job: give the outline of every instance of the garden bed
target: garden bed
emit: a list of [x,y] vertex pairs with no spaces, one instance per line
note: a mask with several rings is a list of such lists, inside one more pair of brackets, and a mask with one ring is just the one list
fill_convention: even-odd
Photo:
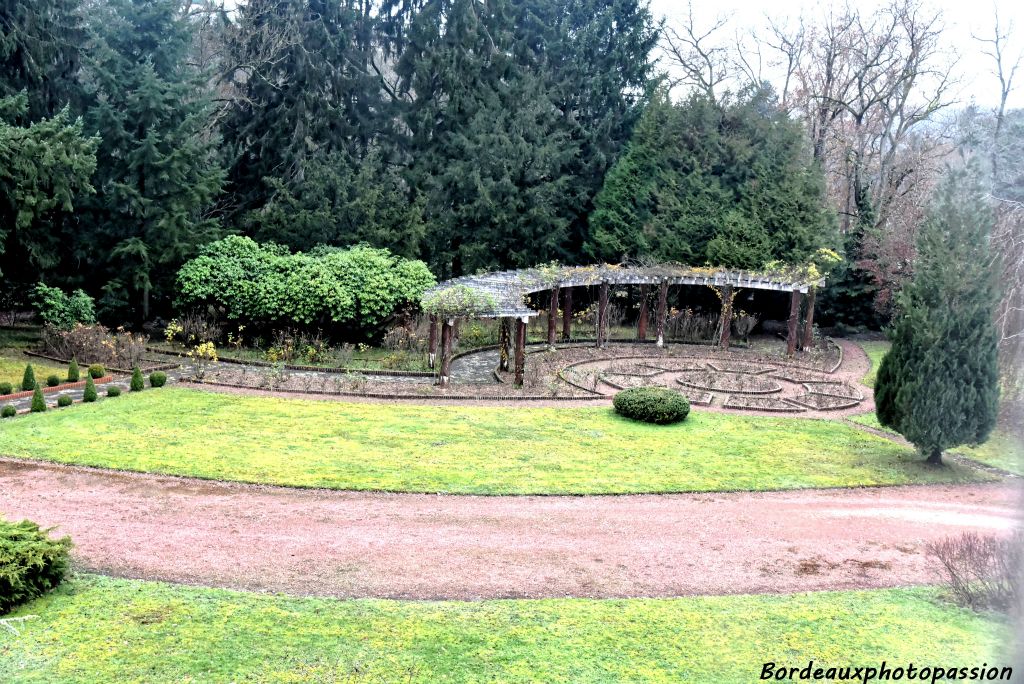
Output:
[[[87,380],[83,381],[67,382],[54,386],[40,386],[42,394],[51,394],[69,390],[82,388],[86,386]],[[0,395],[0,402],[17,400],[23,398],[30,397],[34,394],[34,390],[27,390],[4,395]],[[93,381],[97,385],[112,382],[114,379],[112,375],[106,375]]]
[[[152,365],[145,365],[139,364],[140,370],[144,373],[149,373],[157,371],[164,371],[176,369],[180,367],[180,363],[160,363],[155,359],[143,359],[143,361],[150,361]],[[72,359],[63,359],[33,351],[25,350],[23,353],[28,356],[42,359],[66,365],[70,363]],[[106,364],[103,364],[106,369],[126,374],[130,374],[135,370],[132,368],[124,368]]]
[[678,383],[685,386],[707,391],[717,392],[747,394],[773,394],[781,392],[783,388],[780,384],[769,378],[741,373],[732,373],[712,371],[696,371],[685,374],[677,379]]
[[774,397],[758,396],[730,395],[724,404],[725,408],[777,412],[802,412],[806,409],[790,403],[786,400]]

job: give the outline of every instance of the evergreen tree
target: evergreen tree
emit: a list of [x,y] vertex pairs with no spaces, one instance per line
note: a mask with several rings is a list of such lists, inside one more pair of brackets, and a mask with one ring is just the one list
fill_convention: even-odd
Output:
[[144,388],[144,379],[141,370],[138,366],[134,366],[133,369],[130,382],[130,391],[135,392],[142,391]]
[[591,234],[586,247],[591,257],[613,261],[628,257],[647,257],[696,264],[710,263],[733,268],[757,268],[772,260],[804,262],[820,247],[831,247],[835,244],[834,223],[825,210],[823,177],[812,161],[799,126],[776,108],[772,91],[764,88],[741,94],[733,103],[720,103],[697,93],[681,104],[673,104],[664,90],[654,95],[625,152],[607,176],[590,219]]
[[68,382],[78,382],[80,378],[80,371],[79,366],[76,359],[72,358],[70,362],[67,377]]
[[90,11],[89,26],[95,46],[86,60],[85,71],[89,85],[87,123],[100,134],[96,195],[81,212],[88,242],[82,249],[94,263],[103,264],[107,276],[101,307],[105,312],[139,320],[149,318],[152,294],[169,303],[176,268],[202,244],[218,237],[221,229],[208,212],[224,178],[215,156],[216,141],[208,130],[209,97],[200,74],[188,65],[189,33],[187,5],[174,0],[109,0]]
[[86,383],[83,394],[83,403],[89,403],[97,401],[97,393],[92,375],[87,373],[86,379]]
[[22,391],[29,391],[34,389],[37,385],[34,374],[33,368],[31,364],[27,364],[24,371],[21,385]]
[[30,407],[30,412],[34,413],[37,412],[46,412],[47,407],[43,393],[38,383],[36,383],[33,390],[33,394]]
[[941,463],[942,451],[963,444],[984,443],[996,423],[999,396],[996,328],[993,321],[998,295],[989,240],[993,219],[985,197],[977,181],[963,173],[950,173],[941,185],[929,217],[921,228],[913,278],[900,294],[900,311],[892,337],[892,348],[879,367],[875,391],[878,420],[884,425],[895,429],[927,455],[929,463]]

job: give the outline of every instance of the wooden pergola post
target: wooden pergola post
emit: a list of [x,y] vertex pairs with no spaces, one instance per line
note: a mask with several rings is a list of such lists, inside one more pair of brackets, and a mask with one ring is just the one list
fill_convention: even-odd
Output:
[[499,371],[506,372],[510,370],[510,349],[512,341],[512,331],[511,320],[508,318],[499,318],[499,335],[498,339],[499,357],[499,363],[498,367]]
[[434,369],[435,365],[438,336],[438,324],[436,314],[430,314],[429,319],[428,361],[428,366],[430,369]]
[[548,344],[549,349],[554,350],[556,341],[557,315],[559,304],[559,286],[552,287],[548,315],[548,328],[547,332]]
[[520,317],[516,319],[515,338],[514,365],[514,383],[515,387],[522,387],[524,382],[525,366],[525,347],[527,323],[527,317]]
[[564,291],[562,311],[562,340],[568,343],[571,339],[572,315],[572,306],[573,300],[571,287],[566,287]]
[[813,333],[814,312],[816,292],[816,288],[812,286],[808,291],[807,300],[807,309],[803,333],[802,349],[805,351],[812,349],[814,344]]
[[659,348],[664,346],[664,338],[667,310],[668,280],[662,280],[659,289],[656,311],[656,344]]
[[639,289],[640,293],[640,306],[637,327],[637,339],[640,341],[645,341],[647,336],[648,320],[649,316],[648,297],[649,286],[645,284],[641,284]]
[[450,379],[450,371],[453,329],[455,320],[452,318],[445,318],[441,327],[441,342],[439,380],[440,387],[447,387]]
[[797,290],[793,290],[791,294],[791,301],[787,335],[787,355],[791,357],[796,353],[798,340],[797,335],[800,309],[802,294]]
[[722,289],[721,296],[721,310],[720,321],[721,329],[719,345],[722,349],[728,349],[730,344],[732,314],[733,310],[733,286],[729,285],[725,285]]
[[596,346],[599,348],[606,346],[607,341],[609,290],[609,284],[606,280],[600,284],[599,291],[599,297],[597,317],[597,335]]

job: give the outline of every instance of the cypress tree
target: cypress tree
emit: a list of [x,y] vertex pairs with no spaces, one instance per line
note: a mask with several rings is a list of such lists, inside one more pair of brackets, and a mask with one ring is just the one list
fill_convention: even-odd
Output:
[[86,384],[83,395],[83,402],[88,403],[95,402],[97,399],[97,393],[93,379],[90,373],[86,375]]
[[892,348],[879,367],[875,393],[877,413],[880,423],[897,431],[925,453],[929,463],[941,464],[942,451],[963,444],[984,443],[996,423],[999,397],[997,347],[998,337],[993,321],[998,294],[989,239],[994,217],[978,182],[965,172],[949,173],[939,189],[929,216],[920,231],[913,277],[900,294],[898,316],[892,336]]
[[144,379],[141,370],[137,365],[133,369],[130,384],[130,391],[135,392],[142,391],[144,388]]
[[80,378],[80,370],[76,359],[73,358],[70,363],[69,366],[67,378],[68,382],[78,382]]
[[37,412],[43,412],[47,410],[47,406],[40,386],[37,383],[34,388],[30,411],[34,413]]
[[31,364],[27,364],[25,368],[21,385],[23,391],[30,391],[36,388],[37,383],[36,382],[33,368]]

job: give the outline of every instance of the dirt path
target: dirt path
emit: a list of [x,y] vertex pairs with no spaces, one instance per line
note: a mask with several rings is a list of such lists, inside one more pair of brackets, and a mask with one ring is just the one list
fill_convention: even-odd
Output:
[[889,488],[772,493],[601,497],[488,497],[368,494],[275,488],[113,472],[0,459],[0,514],[10,518],[28,517],[72,536],[76,543],[75,558],[79,568],[132,577],[313,595],[425,598],[662,596],[879,587],[935,581],[922,547],[927,541],[969,530],[1001,534],[1017,523],[1018,493],[1012,484]]

